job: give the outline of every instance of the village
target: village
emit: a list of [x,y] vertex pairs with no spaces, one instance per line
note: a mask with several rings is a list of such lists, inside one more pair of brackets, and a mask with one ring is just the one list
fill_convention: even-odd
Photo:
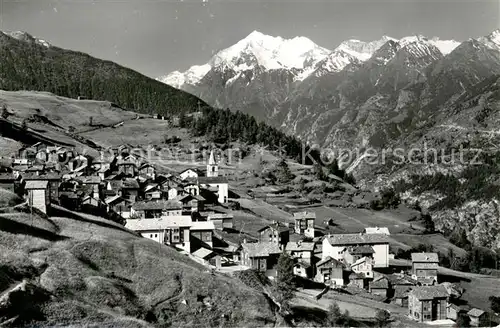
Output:
[[438,276],[439,254],[432,252],[412,253],[409,268],[394,267],[395,255],[390,253],[390,230],[386,227],[368,227],[356,233],[320,235],[316,225],[316,213],[309,211],[292,212],[287,222],[274,220],[272,224],[260,227],[255,239],[234,223],[231,187],[228,179],[220,169],[218,154],[213,149],[209,153],[205,170],[188,168],[176,173],[159,173],[155,165],[132,153],[127,146],[116,147],[114,157],[97,158],[84,154],[75,154],[73,149],[39,143],[22,148],[13,159],[11,169],[0,174],[0,187],[24,196],[32,211],[50,216],[53,210],[60,208],[104,217],[122,224],[143,237],[175,249],[212,270],[229,274],[250,269],[261,273],[273,280],[276,276],[276,266],[281,254],[286,253],[294,260],[293,274],[301,279],[319,284],[329,290],[351,290],[357,295],[401,307],[410,319],[416,322],[453,326],[459,317],[468,316],[471,326],[483,326],[487,314],[484,309],[473,308],[459,301],[460,294],[451,283]]

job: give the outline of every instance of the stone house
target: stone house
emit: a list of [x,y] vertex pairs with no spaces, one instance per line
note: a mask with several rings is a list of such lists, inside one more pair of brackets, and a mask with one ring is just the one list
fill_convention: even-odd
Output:
[[430,285],[437,284],[438,280],[437,276],[439,265],[438,253],[411,253],[412,267],[411,271],[412,275],[412,278],[416,280],[423,285]]
[[344,286],[344,267],[343,263],[331,257],[327,257],[316,264],[316,273],[314,279],[316,281],[327,285],[340,286]]
[[388,296],[388,292],[390,287],[388,279],[384,276],[381,276],[369,282],[369,292],[375,295],[379,295],[383,297],[387,297]]
[[16,189],[15,186],[16,179],[13,174],[9,173],[1,173],[0,176],[0,188],[7,190],[13,193],[14,193]]
[[36,208],[42,212],[46,214],[49,210],[50,206],[50,189],[48,180],[30,180],[32,181],[27,181],[24,188],[27,193],[28,203],[30,207]]
[[213,247],[213,239],[215,227],[213,222],[203,221],[199,221],[193,222],[190,228],[191,244],[192,248],[195,242],[201,243],[201,246],[212,249]]
[[294,227],[295,233],[311,238],[315,238],[315,232],[314,225],[316,218],[316,213],[312,212],[298,212],[293,214],[294,216],[295,225]]
[[279,256],[282,252],[276,243],[267,242],[249,243],[243,242],[241,245],[240,258],[241,264],[261,272],[265,272],[269,270],[274,268],[278,261]]
[[472,308],[471,310],[467,312],[467,316],[468,315],[470,319],[470,323],[471,327],[481,327],[483,323],[486,318],[487,314],[486,312],[480,309],[476,308]]
[[259,242],[269,242],[277,244],[282,250],[286,246],[289,241],[290,235],[290,230],[287,226],[283,226],[276,222],[268,226],[266,226],[258,230],[259,236]]
[[414,286],[408,295],[408,304],[409,316],[416,321],[423,322],[441,320],[445,320],[447,317],[447,308],[449,295],[445,287],[441,285],[435,286]]
[[355,262],[350,265],[350,269],[354,272],[361,274],[367,279],[372,278],[374,277],[373,272],[373,259],[370,257],[364,257],[359,259]]
[[233,220],[233,214],[227,213],[212,213],[207,215],[207,221],[209,221],[213,222],[216,230],[233,229],[234,225]]

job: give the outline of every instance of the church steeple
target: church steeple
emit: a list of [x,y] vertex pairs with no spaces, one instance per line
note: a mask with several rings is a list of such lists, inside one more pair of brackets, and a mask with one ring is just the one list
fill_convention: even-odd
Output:
[[215,160],[214,152],[212,149],[211,151],[207,166],[207,171],[206,176],[209,177],[217,177],[218,175],[218,166]]

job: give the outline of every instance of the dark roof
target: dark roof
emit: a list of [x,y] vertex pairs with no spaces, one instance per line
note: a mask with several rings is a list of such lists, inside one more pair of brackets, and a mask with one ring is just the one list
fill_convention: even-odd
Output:
[[445,287],[441,285],[437,285],[439,286],[417,286],[413,287],[410,293],[420,300],[430,300],[436,298],[445,298],[449,295]]
[[0,174],[0,181],[7,181],[12,182],[16,180],[12,174],[8,173],[4,173]]
[[286,246],[286,250],[289,251],[308,251],[312,252],[314,250],[315,244],[316,243],[310,242],[304,242],[301,241],[297,242],[288,242]]
[[373,281],[369,283],[370,288],[379,288],[388,289],[389,287],[389,283],[387,278],[385,277],[381,277],[376,280]]
[[25,185],[25,189],[47,189],[48,187],[48,180],[29,180],[31,181],[27,181]]
[[363,274],[354,272],[351,272],[348,277],[350,281],[351,280],[359,279],[363,279],[366,277]]
[[181,203],[177,201],[169,200],[165,200],[167,201],[158,201],[142,202],[138,202],[136,203],[132,206],[134,210],[171,210],[182,209],[182,203]]
[[272,254],[280,254],[281,250],[279,248],[278,244],[267,242],[260,242],[258,243],[244,243],[241,245],[244,250],[248,253],[249,257],[267,257]]
[[297,219],[316,219],[316,214],[315,212],[311,212],[303,211],[304,212],[299,212],[293,213],[294,218]]
[[140,188],[139,184],[136,179],[131,178],[127,178],[129,179],[122,180],[121,186],[122,188],[133,189],[138,189]]
[[438,263],[439,262],[438,255],[437,253],[413,253],[412,252],[411,257],[412,262],[429,262],[433,263],[434,262]]
[[349,253],[352,254],[373,254],[375,253],[372,247],[368,245],[363,245],[361,246],[353,246],[348,248]]
[[477,308],[472,308],[467,314],[467,315],[475,317],[479,317],[484,314],[485,314],[485,311],[482,310]]
[[393,286],[399,285],[404,286],[413,286],[417,285],[417,281],[410,277],[406,275],[405,275],[391,274],[393,275],[388,275],[387,277]]
[[330,262],[336,266],[343,266],[343,264],[339,261],[329,256],[324,259],[318,262],[316,265],[318,267]]
[[394,298],[404,298],[408,297],[408,295],[409,291],[414,287],[410,286],[399,285],[393,287],[394,291]]
[[222,176],[217,176],[219,177],[198,177],[198,183],[203,184],[222,184],[226,183],[227,185],[228,181],[227,178]]
[[384,234],[366,234],[360,233],[362,234],[335,234],[327,236],[326,238],[331,245],[345,245],[378,244],[382,244],[389,243],[389,237]]
[[30,180],[61,180],[61,174],[53,173],[47,173],[49,174],[38,175],[34,174],[28,175],[23,175],[23,180],[27,181]]
[[256,231],[259,232],[263,231],[269,228],[274,229],[272,230],[277,230],[279,233],[288,232],[290,231],[290,228],[283,226],[282,226],[278,224],[272,224],[263,227]]

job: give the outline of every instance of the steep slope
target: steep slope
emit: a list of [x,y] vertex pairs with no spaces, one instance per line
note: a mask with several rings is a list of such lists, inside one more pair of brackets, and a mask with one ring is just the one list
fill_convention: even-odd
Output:
[[23,326],[31,323],[38,327],[61,325],[84,326],[91,325],[129,327],[170,326],[234,326],[249,327],[274,325],[275,317],[262,293],[245,286],[236,280],[220,274],[212,274],[204,267],[166,246],[139,237],[120,226],[105,220],[87,215],[79,216],[64,211],[49,219],[36,216],[32,224],[29,215],[17,213],[0,214],[0,247],[2,292],[0,306],[0,318],[2,323],[9,322],[11,326]]
[[62,49],[41,41],[24,32],[6,33],[0,32],[0,57],[2,61],[0,68],[0,89],[12,91],[19,90],[34,90],[51,92],[61,96],[76,98],[80,96],[92,99],[111,101],[123,107],[146,113],[160,113],[169,114],[193,111],[198,108],[199,99],[192,95],[151,79],[132,70],[111,62],[95,58],[83,53]]

